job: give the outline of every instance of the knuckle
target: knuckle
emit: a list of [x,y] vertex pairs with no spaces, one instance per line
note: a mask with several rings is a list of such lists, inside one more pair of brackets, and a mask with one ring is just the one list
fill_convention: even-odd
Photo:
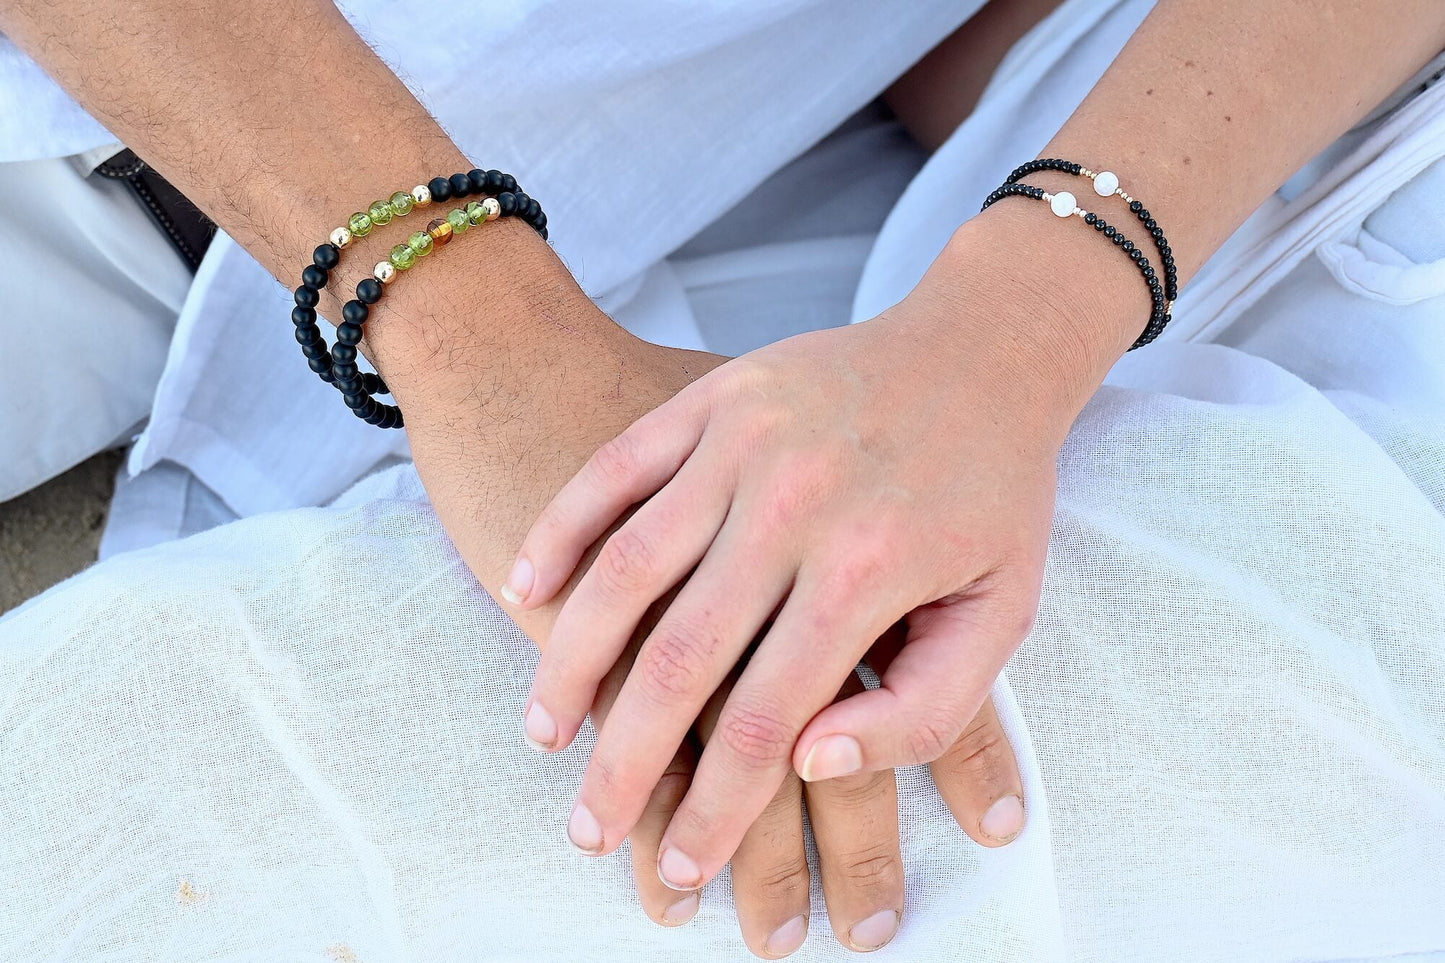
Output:
[[1012,751],[1001,730],[991,719],[975,721],[949,751],[953,768],[979,776],[1002,777],[1006,775],[1007,763]]
[[795,901],[800,894],[806,894],[810,886],[809,870],[805,858],[790,858],[769,867],[758,874],[753,881],[757,894],[766,901],[780,903]]
[[941,717],[925,716],[915,721],[908,731],[906,738],[906,750],[910,759],[917,762],[930,762],[943,756],[955,742],[955,728]]
[[892,782],[894,776],[892,770],[885,769],[866,773],[827,780],[810,787],[810,797],[819,800],[821,804],[848,815],[855,814],[884,804],[891,813],[896,807]]
[[592,469],[601,481],[610,486],[627,486],[638,473],[641,463],[641,454],[636,443],[628,434],[624,433],[607,442],[594,453],[590,462]]
[[647,588],[654,579],[658,564],[656,548],[650,539],[629,527],[624,527],[609,537],[595,563],[609,590],[617,594],[631,594]]
[[725,709],[715,735],[735,756],[755,766],[764,766],[776,763],[790,754],[795,734],[782,715],[771,709],[760,706],[741,705]]
[[839,871],[842,877],[851,885],[865,887],[874,887],[892,884],[900,877],[901,861],[896,849],[886,844],[875,844],[844,854],[840,859]]
[[705,680],[705,662],[716,646],[707,636],[681,622],[674,621],[660,626],[642,648],[636,668],[648,694],[658,702],[669,703],[700,688]]

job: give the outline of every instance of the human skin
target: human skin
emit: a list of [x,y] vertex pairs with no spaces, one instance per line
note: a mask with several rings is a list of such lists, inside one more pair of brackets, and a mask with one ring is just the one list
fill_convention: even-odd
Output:
[[[760,631],[766,632],[733,687],[689,790],[662,839],[659,870],[679,890],[706,883],[790,771],[810,782],[932,760],[951,745],[1032,623],[1036,611],[1054,496],[1056,456],[1074,418],[1145,324],[1149,302],[1137,268],[1077,219],[1058,221],[1037,201],[1014,197],[962,225],[911,295],[870,322],[786,339],[714,369],[600,449],[540,516],[522,545],[506,590],[522,608],[549,603],[562,582],[573,586],[537,671],[526,720],[545,719],[553,750],[568,744],[619,649],[662,593],[677,593],[640,650],[594,749],[569,827],[586,851],[607,852],[626,832],[678,739]],[[1286,179],[1445,46],[1445,6],[1431,0],[1356,3],[1351,0],[1162,0],[1043,154],[1114,171],[1167,230],[1182,282]],[[836,689],[884,628],[903,618],[909,638],[877,689],[835,702]],[[1051,172],[1028,178],[1048,191],[1068,191],[1140,242],[1145,235],[1120,199],[1094,197],[1089,180]],[[629,511],[594,560],[582,558]]]
[[[104,124],[180,188],[276,276],[290,282],[314,249],[351,210],[432,176],[473,166],[329,2],[318,0],[186,3],[140,0],[122,5],[19,1],[0,6],[0,29],[37,60]],[[723,359],[648,345],[627,334],[590,303],[548,247],[527,227],[499,220],[429,260],[374,307],[365,344],[407,415],[410,446],[439,518],[482,584],[496,591],[530,520],[599,446]],[[854,924],[903,910],[903,886],[893,777],[863,774],[806,789],[833,926],[846,944],[866,948],[872,941],[851,938]],[[732,863],[740,919],[749,947],[761,955],[779,955],[768,939],[808,912],[808,874],[802,847],[802,783],[785,779]],[[1021,789],[1011,751],[990,706],[932,768],[941,794],[967,832],[984,845],[1004,844],[1022,828]],[[672,924],[697,906],[660,883],[652,855],[690,778],[695,748],[685,744],[668,765],[635,829],[639,896],[652,919]],[[522,628],[544,645],[566,589],[552,605],[513,612]],[[359,254],[360,242],[334,274],[333,290],[348,290],[375,259]],[[1011,822],[988,821],[991,806],[1012,799]],[[616,687],[602,686],[595,707],[600,723]],[[340,301],[326,292],[320,311],[336,318]],[[477,263],[508,265],[483,279]],[[385,136],[379,136],[375,116],[387,117]]]

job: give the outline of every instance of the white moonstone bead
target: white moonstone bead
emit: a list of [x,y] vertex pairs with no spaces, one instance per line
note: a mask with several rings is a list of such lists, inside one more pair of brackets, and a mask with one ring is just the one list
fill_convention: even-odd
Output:
[[1068,217],[1072,215],[1077,206],[1076,198],[1072,193],[1065,191],[1052,195],[1049,203],[1053,213],[1060,217]]
[[414,187],[410,192],[415,206],[421,207],[429,205],[433,199],[429,188],[425,183]]
[[1119,179],[1115,173],[1108,171],[1104,171],[1097,174],[1094,179],[1094,190],[1101,196],[1112,196],[1119,187]]
[[337,227],[330,235],[330,242],[339,249],[344,248],[350,244],[352,240],[352,233],[345,227]]
[[396,270],[389,260],[378,262],[374,269],[373,276],[376,280],[384,285],[389,284],[394,280],[396,274]]
[[486,216],[486,220],[490,221],[497,219],[500,215],[500,205],[498,200],[494,197],[487,197],[481,202],[481,206]]

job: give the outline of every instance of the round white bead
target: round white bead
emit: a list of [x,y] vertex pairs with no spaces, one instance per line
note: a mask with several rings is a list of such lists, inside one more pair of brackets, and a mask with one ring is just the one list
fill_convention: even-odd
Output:
[[394,266],[388,259],[377,263],[374,269],[373,275],[376,280],[384,285],[392,282],[396,274],[396,270]]
[[482,208],[486,215],[488,221],[494,220],[500,216],[500,205],[498,200],[494,197],[487,197],[481,203]]
[[415,186],[411,191],[411,195],[415,206],[426,206],[430,204],[432,200],[432,196],[429,187],[424,184]]
[[1119,179],[1115,173],[1108,171],[1104,171],[1097,174],[1094,179],[1094,190],[1101,196],[1111,196],[1119,188]]
[[339,249],[344,248],[350,244],[353,236],[347,227],[339,227],[330,233],[330,242]]
[[1049,202],[1052,212],[1059,217],[1068,217],[1072,215],[1077,206],[1076,198],[1072,193],[1064,191],[1052,195]]

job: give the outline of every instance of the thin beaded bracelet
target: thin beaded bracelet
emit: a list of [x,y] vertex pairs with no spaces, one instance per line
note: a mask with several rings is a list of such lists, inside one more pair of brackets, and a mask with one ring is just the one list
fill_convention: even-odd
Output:
[[[513,176],[494,170],[473,170],[468,173],[436,178],[407,192],[399,191],[348,218],[348,224],[331,232],[329,243],[320,244],[313,253],[313,263],[303,270],[302,285],[296,289],[292,316],[297,338],[312,370],[340,391],[353,414],[382,428],[401,428],[405,424],[399,407],[378,402],[373,396],[390,392],[380,377],[359,371],[355,361],[370,305],[380,301],[386,286],[434,248],[475,226],[503,216],[520,216],[546,240],[548,236],[546,216],[537,201],[524,194]],[[353,239],[431,202],[459,199],[472,194],[489,194],[481,202],[473,201],[429,223],[426,231],[414,232],[405,244],[395,245],[387,259],[376,264],[372,277],[363,279],[356,287],[356,298],[343,305],[343,323],[337,327],[338,343],[328,349],[316,321],[315,307],[333,269],[340,263],[340,253]]]
[[1171,309],[1178,295],[1177,273],[1171,249],[1162,229],[1147,209],[1121,187],[1117,174],[1110,171],[1097,172],[1083,167],[1077,163],[1055,158],[1032,160],[1016,168],[1004,182],[1014,183],[1031,173],[1044,170],[1053,170],[1086,177],[1092,181],[1095,193],[1102,197],[1118,196],[1123,199],[1153,239],[1159,254],[1164,272],[1164,293]]
[[1006,182],[990,194],[983,204],[983,210],[1005,197],[1020,196],[1048,202],[1054,214],[1060,217],[1080,216],[1083,220],[1118,246],[1133,260],[1142,273],[1150,292],[1152,308],[1150,319],[1144,330],[1131,346],[1129,351],[1147,344],[1158,336],[1170,319],[1168,303],[1156,272],[1143,252],[1120,231],[1095,214],[1079,208],[1073,195],[1068,192],[1049,193],[1036,186]]

